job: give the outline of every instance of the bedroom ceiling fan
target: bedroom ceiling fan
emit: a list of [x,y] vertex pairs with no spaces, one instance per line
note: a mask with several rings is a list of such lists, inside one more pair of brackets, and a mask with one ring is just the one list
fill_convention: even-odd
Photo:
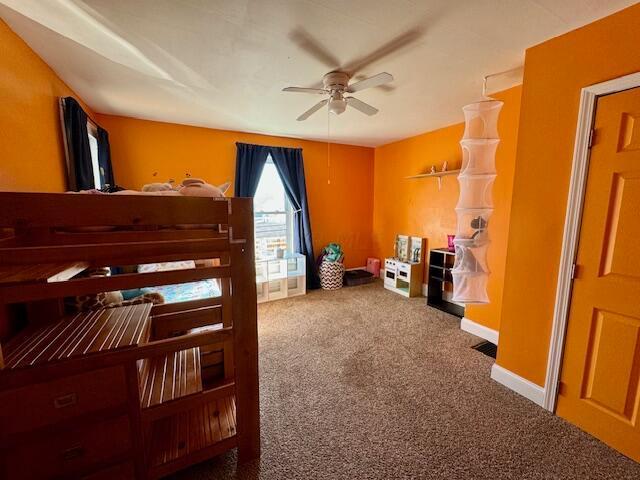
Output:
[[393,77],[391,74],[384,72],[362,80],[349,84],[350,76],[348,73],[341,71],[332,71],[323,76],[323,88],[286,87],[282,90],[285,92],[308,93],[313,94],[328,95],[329,97],[319,102],[297,118],[298,121],[303,121],[327,104],[330,112],[338,115],[344,112],[348,105],[363,113],[370,116],[376,114],[379,110],[368,104],[352,96],[345,96],[346,94],[353,93],[369,88],[385,85],[393,81]]
[[[322,44],[302,28],[298,28],[290,33],[289,38],[303,50],[320,62],[333,69],[324,76],[321,84],[312,85],[316,88],[288,87],[282,91],[325,95],[329,97],[319,102],[297,118],[298,121],[303,121],[326,105],[331,113],[342,114],[348,106],[352,107],[370,116],[377,113],[378,109],[352,96],[346,95],[370,88],[376,87],[389,91],[394,89],[390,84],[394,79],[392,75],[385,72],[363,79],[356,74],[368,66],[398,51],[419,40],[424,35],[424,26],[413,28],[394,38],[368,54],[344,63],[340,62],[330,49],[325,48]],[[354,83],[349,84],[350,79],[356,79]]]

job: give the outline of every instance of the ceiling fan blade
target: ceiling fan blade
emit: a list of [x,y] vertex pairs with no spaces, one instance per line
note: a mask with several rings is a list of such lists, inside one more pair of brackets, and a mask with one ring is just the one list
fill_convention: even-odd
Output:
[[[390,92],[395,91],[396,87],[390,84],[385,84],[375,87],[373,87],[385,92]],[[363,80],[367,78],[366,75],[359,74],[351,78],[355,81],[359,81]]]
[[302,114],[297,118],[297,121],[303,121],[307,119],[307,118],[327,104],[329,100],[327,99],[321,101],[312,107]]
[[370,116],[375,115],[379,110],[366,103],[361,101],[354,97],[348,97],[345,99],[348,105],[360,111],[361,112]]
[[384,72],[349,85],[346,91],[350,93],[356,92],[368,88],[375,87],[389,83],[394,80],[393,76],[388,73]]
[[282,90],[284,92],[311,93],[312,94],[324,94],[328,93],[326,90],[322,89],[311,88],[295,87],[287,87]]
[[424,35],[425,31],[425,27],[416,27],[396,37],[364,57],[357,59],[342,66],[341,70],[354,74],[370,64],[383,58],[391,54],[416,41]]
[[302,28],[298,27],[289,34],[289,38],[298,45],[298,47],[305,51],[329,68],[334,69],[338,68],[340,64],[339,60],[329,51],[323,47],[320,43],[305,30]]

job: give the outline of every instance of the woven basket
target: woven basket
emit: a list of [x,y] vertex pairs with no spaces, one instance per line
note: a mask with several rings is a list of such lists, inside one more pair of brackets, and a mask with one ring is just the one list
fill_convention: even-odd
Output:
[[344,264],[335,262],[325,262],[320,265],[319,270],[320,281],[322,289],[329,290],[336,290],[342,288],[345,269]]

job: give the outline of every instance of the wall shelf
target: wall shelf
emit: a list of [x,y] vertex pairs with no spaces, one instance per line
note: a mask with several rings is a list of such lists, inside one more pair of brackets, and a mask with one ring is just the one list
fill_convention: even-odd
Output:
[[411,179],[432,178],[436,178],[438,181],[438,188],[440,191],[441,187],[442,177],[452,175],[456,175],[460,172],[460,168],[456,170],[451,170],[435,172],[410,176],[405,177],[405,179]]

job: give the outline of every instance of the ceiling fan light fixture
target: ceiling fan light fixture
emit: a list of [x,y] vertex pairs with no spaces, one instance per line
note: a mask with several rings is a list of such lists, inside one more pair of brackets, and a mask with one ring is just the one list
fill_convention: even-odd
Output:
[[329,111],[334,114],[339,115],[343,113],[346,109],[347,103],[344,98],[332,98],[328,104]]

